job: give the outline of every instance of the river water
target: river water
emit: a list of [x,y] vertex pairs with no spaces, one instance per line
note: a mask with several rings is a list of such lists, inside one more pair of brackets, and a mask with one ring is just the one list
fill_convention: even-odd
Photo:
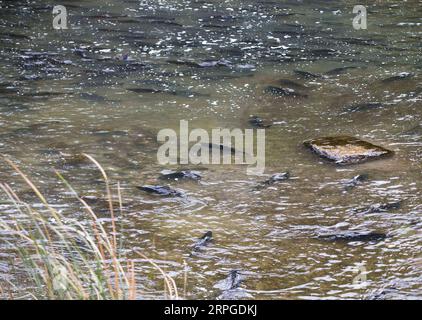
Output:
[[[239,270],[243,281],[231,297],[262,299],[377,298],[422,298],[422,292],[422,196],[422,86],[421,77],[422,1],[376,1],[367,6],[367,30],[355,30],[352,25],[354,1],[126,1],[62,1],[68,12],[68,30],[52,29],[52,7],[57,3],[46,1],[0,1],[0,153],[14,160],[34,181],[58,209],[83,221],[86,216],[54,174],[53,169],[59,170],[81,195],[100,199],[105,194],[97,170],[74,157],[83,152],[93,155],[104,167],[113,181],[122,184],[124,212],[119,218],[120,236],[129,255],[136,249],[141,249],[174,278],[183,296],[189,299],[221,297],[222,291],[217,284],[232,270]],[[266,175],[289,171],[291,179],[260,189],[253,188],[266,177],[248,176],[242,165],[161,166],[157,162],[157,132],[164,128],[178,129],[180,120],[188,120],[191,128],[251,128],[248,119],[253,114],[273,123],[266,131]],[[303,140],[328,135],[352,135],[395,151],[395,157],[353,166],[337,166],[320,159],[302,147]],[[170,186],[185,191],[186,198],[157,197],[135,189],[138,185],[160,183],[157,178],[162,169],[198,169],[203,176],[200,182],[168,182]],[[141,262],[137,267],[140,299],[162,297],[162,281],[154,269]],[[295,81],[307,98],[276,97],[263,90],[269,85],[280,86],[281,79]],[[349,241],[340,239],[328,241],[317,236],[352,231],[386,234],[382,240]],[[0,165],[0,179],[12,185],[24,199],[37,205],[35,198],[6,165]],[[0,276],[15,283],[21,277],[8,266],[9,251],[0,249]],[[192,255],[192,245],[208,230],[213,232],[213,242]],[[348,191],[344,184],[358,174],[367,174],[369,179]],[[293,71],[300,70],[323,76],[308,79]],[[383,80],[402,73],[411,73],[409,78],[387,81]],[[94,205],[106,220],[108,215],[99,201]],[[218,66],[197,65],[207,61],[220,61]],[[13,214],[7,204],[2,204],[3,214]],[[132,88],[143,89],[142,94],[127,90]]]

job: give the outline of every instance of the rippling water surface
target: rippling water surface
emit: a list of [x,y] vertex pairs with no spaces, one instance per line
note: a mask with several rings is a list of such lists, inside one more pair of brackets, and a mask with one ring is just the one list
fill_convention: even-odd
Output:
[[[377,1],[368,6],[368,30],[353,30],[353,1],[126,1],[66,1],[69,29],[57,31],[51,27],[53,1],[0,1],[0,153],[16,161],[60,210],[83,221],[86,217],[52,171],[58,169],[82,195],[101,198],[104,194],[98,173],[92,166],[73,158],[83,152],[93,155],[105,168],[112,178],[123,185],[124,214],[118,217],[125,246],[130,254],[134,248],[141,248],[173,277],[181,289],[187,272],[186,298],[218,298],[222,293],[217,283],[232,270],[239,270],[244,281],[232,297],[263,299],[312,298],[421,298],[422,200],[422,86],[421,77],[422,3],[418,1]],[[246,175],[245,167],[233,165],[209,166],[187,166],[202,171],[202,182],[169,182],[171,186],[182,190],[188,195],[185,199],[153,197],[138,190],[134,186],[156,183],[161,170],[178,168],[157,165],[157,132],[163,128],[178,129],[180,120],[189,120],[190,128],[251,128],[248,119],[252,114],[274,123],[266,132],[266,174],[290,171],[290,180],[257,190],[255,186],[266,178]],[[354,166],[338,167],[319,159],[301,146],[305,139],[328,135],[352,135],[394,150],[397,154],[392,158]],[[151,276],[155,270],[139,265],[140,298],[161,297],[162,280]],[[275,97],[264,90],[268,85],[281,86],[286,80],[295,81],[306,98]],[[340,234],[351,231],[385,234],[386,238],[370,241],[327,240],[317,237],[326,234]],[[0,166],[0,179],[13,185],[25,201],[37,201],[4,164]],[[8,267],[9,251],[6,245],[0,252],[0,279],[19,280],[20,274]],[[191,247],[208,229],[213,232],[214,242],[191,256]],[[344,185],[357,174],[367,174],[369,179],[349,191]],[[353,283],[361,269],[368,280],[363,284]],[[322,76],[307,79],[295,72],[301,70]],[[405,79],[382,81],[402,73],[411,73]],[[4,214],[14,214],[7,204],[0,204]],[[109,217],[100,202],[95,207]],[[375,209],[391,203],[397,204],[383,210]],[[140,94],[127,89],[143,89]]]

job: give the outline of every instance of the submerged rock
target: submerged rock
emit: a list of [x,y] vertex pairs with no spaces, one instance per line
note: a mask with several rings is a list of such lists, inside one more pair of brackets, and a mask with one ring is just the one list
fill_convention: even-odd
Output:
[[313,140],[305,141],[304,145],[320,156],[336,163],[344,165],[361,163],[368,160],[383,158],[388,156],[392,156],[394,152],[354,137],[346,136],[336,136],[334,137],[326,137],[318,138]]
[[178,197],[183,196],[183,193],[167,186],[153,185],[146,185],[142,186],[137,186],[137,189],[144,191],[148,193],[163,196],[173,196]]
[[379,232],[361,231],[362,232],[356,231],[342,231],[335,233],[321,234],[316,238],[327,241],[352,242],[378,242],[386,239],[387,235],[384,233]]
[[184,170],[180,171],[166,170],[162,170],[159,179],[166,180],[192,180],[197,181],[201,180],[202,177],[200,173],[196,171]]
[[409,98],[422,98],[422,87],[416,87],[416,88],[409,91],[404,94]]

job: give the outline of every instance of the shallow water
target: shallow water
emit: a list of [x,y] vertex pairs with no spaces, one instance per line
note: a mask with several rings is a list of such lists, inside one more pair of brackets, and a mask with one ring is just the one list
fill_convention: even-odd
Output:
[[[19,163],[51,201],[72,217],[85,218],[53,173],[58,168],[82,195],[103,196],[103,187],[93,166],[63,160],[66,156],[85,152],[94,156],[123,187],[124,215],[119,217],[126,250],[141,248],[175,278],[179,288],[183,288],[185,271],[188,276],[186,298],[217,298],[222,293],[217,284],[232,270],[239,270],[242,276],[240,296],[258,299],[313,298],[421,298],[422,158],[421,1],[380,1],[368,6],[368,30],[353,30],[353,1],[237,1],[104,1],[99,7],[96,1],[67,1],[69,30],[54,31],[51,26],[53,1],[0,1],[0,152]],[[202,182],[168,183],[188,194],[186,199],[153,197],[138,190],[134,186],[154,183],[163,167],[157,164],[157,132],[165,127],[178,130],[179,120],[189,120],[190,128],[249,128],[249,115],[257,115],[275,124],[266,130],[266,174],[290,171],[292,179],[258,190],[253,188],[265,178],[246,175],[245,167],[233,165],[201,166]],[[303,141],[313,137],[342,134],[355,136],[396,151],[394,158],[339,168],[320,159],[301,146]],[[369,242],[323,241],[318,235],[346,230],[386,232],[385,240]],[[263,90],[268,85],[277,85],[281,78],[292,80],[306,87],[307,98],[272,97]],[[162,280],[149,276],[156,271],[139,264],[140,299],[162,296]],[[0,179],[13,185],[26,200],[36,200],[3,164]],[[213,232],[214,242],[190,257],[192,245],[209,229]],[[293,72],[297,69],[321,75],[338,67],[356,67],[315,79],[303,79]],[[0,276],[19,279],[20,275],[7,269],[8,252],[5,247],[0,257]],[[344,191],[344,182],[364,172],[370,179],[348,191]],[[200,68],[175,60],[200,63],[209,60],[227,60],[224,66]],[[399,201],[401,207],[384,212],[367,212],[368,207]],[[350,105],[381,101],[384,106],[350,111]],[[402,72],[414,73],[412,78],[388,82],[381,81]],[[364,268],[367,280],[364,284],[353,284],[360,266]],[[128,88],[162,90],[157,93],[133,93]],[[118,60],[126,54],[132,62]],[[7,205],[1,205],[4,212],[11,214]]]

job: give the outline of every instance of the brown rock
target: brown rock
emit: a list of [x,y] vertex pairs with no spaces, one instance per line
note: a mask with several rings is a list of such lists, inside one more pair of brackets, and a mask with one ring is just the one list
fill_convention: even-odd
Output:
[[344,165],[361,163],[368,160],[373,160],[393,155],[395,153],[384,148],[356,138],[347,136],[336,136],[332,137],[324,137],[311,140],[304,142],[304,145],[320,156],[336,163]]

